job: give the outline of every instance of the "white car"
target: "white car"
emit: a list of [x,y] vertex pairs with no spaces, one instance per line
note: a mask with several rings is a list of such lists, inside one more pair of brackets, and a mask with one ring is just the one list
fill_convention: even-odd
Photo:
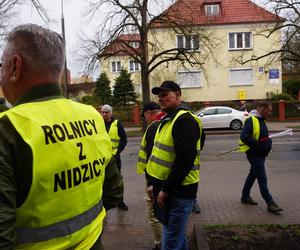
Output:
[[196,112],[196,115],[201,119],[203,126],[203,128],[230,128],[236,130],[241,129],[243,125],[245,120],[249,115],[247,111],[239,111],[235,109],[229,107],[221,106],[214,106],[212,107],[207,107],[200,110]]

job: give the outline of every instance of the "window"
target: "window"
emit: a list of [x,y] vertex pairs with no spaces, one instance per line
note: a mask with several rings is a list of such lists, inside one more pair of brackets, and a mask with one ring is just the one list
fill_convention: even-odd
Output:
[[231,86],[248,85],[252,85],[253,83],[253,70],[250,68],[238,68],[234,69],[230,69],[229,81],[229,85]]
[[129,45],[133,48],[139,48],[139,42],[129,42]]
[[218,108],[217,113],[220,114],[228,114],[232,113],[232,110],[223,108]]
[[129,71],[140,71],[140,64],[138,62],[134,61],[131,60],[129,63]]
[[212,16],[213,15],[219,15],[219,5],[217,4],[208,4],[210,5],[205,5],[205,14],[208,15]]
[[112,64],[112,72],[120,72],[122,68],[121,67],[121,62],[119,61],[113,61]]
[[199,48],[199,35],[191,35],[187,36],[181,35],[177,35],[177,48],[182,48],[190,50],[198,50]]
[[205,115],[213,115],[217,113],[217,109],[209,109],[207,110],[206,110],[202,113]]
[[251,32],[238,32],[236,33],[229,33],[229,49],[233,49],[231,50],[238,49],[252,49]]
[[197,88],[202,86],[201,81],[201,72],[199,71],[180,71],[182,72],[177,72],[177,81],[181,88]]

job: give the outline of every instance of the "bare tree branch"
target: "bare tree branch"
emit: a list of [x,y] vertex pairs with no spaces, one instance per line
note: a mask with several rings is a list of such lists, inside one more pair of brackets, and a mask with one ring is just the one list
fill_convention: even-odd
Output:
[[285,71],[299,71],[300,66],[299,62],[300,58],[300,1],[290,0],[267,0],[265,4],[267,6],[271,6],[274,13],[278,16],[278,20],[284,21],[283,23],[279,22],[271,28],[264,30],[260,33],[256,34],[269,38],[273,34],[277,32],[281,32],[283,36],[282,42],[280,46],[277,46],[277,48],[270,52],[257,55],[253,55],[249,58],[243,58],[243,56],[238,58],[238,63],[245,64],[252,61],[257,61],[272,55],[271,60],[281,60],[283,63],[283,67]]
[[[94,38],[89,41],[86,38],[82,40],[84,44],[82,48],[85,52],[90,54],[82,55],[80,60],[86,60],[85,68],[91,70],[90,67],[97,65],[96,60],[122,54],[126,54],[141,65],[141,77],[143,101],[145,102],[150,100],[149,80],[149,75],[158,67],[169,62],[174,61],[183,62],[192,66],[198,65],[201,69],[204,62],[208,58],[207,54],[213,52],[214,44],[207,34],[199,32],[199,27],[196,29],[192,26],[193,20],[186,20],[179,18],[174,18],[167,15],[166,12],[158,11],[158,7],[164,2],[160,0],[127,0],[95,0],[90,2],[89,18],[98,18],[100,13],[104,6],[109,9],[105,16],[101,16],[103,20],[99,24],[99,28],[96,33]],[[181,49],[174,45],[174,47],[166,50],[162,48],[162,44],[156,40],[155,27],[153,27],[158,23],[162,24],[164,28],[175,34],[179,34],[187,37],[193,34],[199,34],[197,37],[201,46],[201,53],[195,53],[188,49]],[[121,37],[126,34],[137,35],[139,39],[140,46],[138,50],[132,47],[129,40],[122,40]],[[150,34],[155,41],[151,44],[149,40]],[[169,6],[173,1],[168,1]],[[151,3],[155,8],[151,9]],[[191,8],[187,4],[186,8]]]

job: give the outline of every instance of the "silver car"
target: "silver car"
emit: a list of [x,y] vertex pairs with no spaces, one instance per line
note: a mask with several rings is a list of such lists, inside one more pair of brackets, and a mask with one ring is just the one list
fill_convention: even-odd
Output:
[[245,120],[249,115],[247,111],[239,111],[235,109],[229,107],[221,106],[214,106],[212,107],[207,107],[200,110],[196,112],[196,115],[201,119],[203,126],[203,128],[230,128],[236,130],[241,129],[243,125]]

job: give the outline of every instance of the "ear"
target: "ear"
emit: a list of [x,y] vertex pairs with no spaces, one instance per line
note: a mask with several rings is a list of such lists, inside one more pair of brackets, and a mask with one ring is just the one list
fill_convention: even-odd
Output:
[[176,93],[176,97],[180,97],[181,95],[182,94],[178,91],[174,92]]
[[12,58],[11,64],[10,67],[11,71],[11,75],[10,80],[13,82],[17,82],[19,81],[21,77],[22,67],[22,58],[18,55],[14,55]]

